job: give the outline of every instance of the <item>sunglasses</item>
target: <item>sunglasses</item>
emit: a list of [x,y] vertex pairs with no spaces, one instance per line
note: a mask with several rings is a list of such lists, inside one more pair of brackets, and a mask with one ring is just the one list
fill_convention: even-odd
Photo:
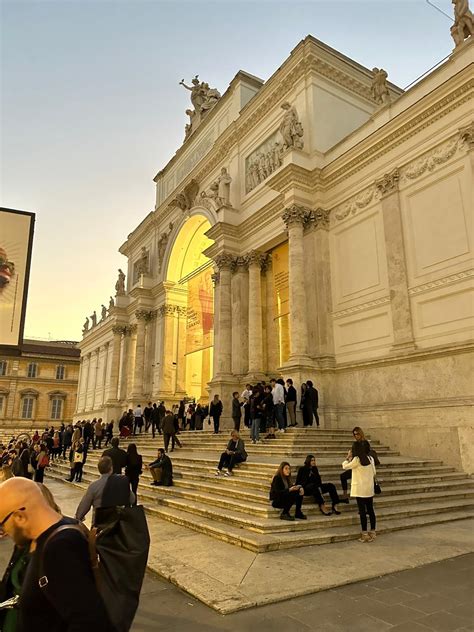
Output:
[[21,507],[21,508],[14,510],[7,514],[7,515],[0,523],[0,531],[3,531],[3,527],[13,514],[19,511],[25,511],[26,508],[25,507]]

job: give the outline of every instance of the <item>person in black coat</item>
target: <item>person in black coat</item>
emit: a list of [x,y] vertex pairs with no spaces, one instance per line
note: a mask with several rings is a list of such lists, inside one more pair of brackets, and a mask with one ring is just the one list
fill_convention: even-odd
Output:
[[164,448],[159,448],[158,451],[157,459],[148,466],[154,480],[151,484],[156,486],[160,485],[167,486],[173,486],[173,480],[172,461],[166,454]]
[[[291,465],[287,462],[282,462],[279,467],[271,483],[270,498],[273,508],[283,509],[279,519],[285,520],[306,519],[306,517],[302,512],[301,508],[303,503],[304,489],[299,485],[293,485],[291,478]],[[289,512],[293,505],[295,505],[295,515],[293,518]]]
[[209,414],[213,418],[214,428],[214,434],[218,434],[219,432],[220,418],[222,414],[223,410],[223,406],[222,402],[217,394],[215,394],[213,399],[210,405],[210,409]]
[[306,388],[302,400],[304,426],[313,425],[313,415],[316,420],[317,427],[319,427],[318,404],[319,397],[317,389],[315,389],[311,380],[306,381]]
[[139,482],[139,478],[142,473],[142,456],[138,454],[136,444],[130,443],[127,449],[127,461],[125,469],[125,474],[129,480],[131,489],[135,496],[135,504],[137,504],[137,490]]
[[233,467],[237,464],[243,462],[247,459],[247,454],[244,442],[240,437],[237,431],[233,430],[231,433],[231,438],[228,443],[225,451],[221,455],[219,463],[217,467],[216,476],[220,475],[223,467],[227,467],[226,475],[232,476]]
[[124,450],[119,448],[119,438],[114,437],[111,442],[112,447],[108,449],[103,452],[102,456],[108,456],[112,459],[113,467],[113,474],[122,474],[122,470],[127,464],[127,454]]
[[232,395],[232,419],[234,424],[234,428],[238,433],[240,430],[241,418],[242,414],[241,409],[241,404],[239,398],[239,393],[235,391]]
[[[314,496],[315,501],[318,505],[321,512],[325,515],[329,516],[333,513],[340,516],[337,506],[340,501],[335,485],[331,483],[323,483],[316,464],[315,457],[309,454],[306,458],[303,466],[299,468],[297,476],[296,483],[303,487],[305,496]],[[322,494],[329,493],[332,504],[332,511],[328,512],[325,506],[325,502]]]

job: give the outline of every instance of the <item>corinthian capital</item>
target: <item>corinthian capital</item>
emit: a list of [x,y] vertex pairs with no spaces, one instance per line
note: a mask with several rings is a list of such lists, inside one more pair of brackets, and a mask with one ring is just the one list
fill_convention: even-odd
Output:
[[229,271],[232,267],[235,257],[229,253],[222,253],[217,255],[214,260],[219,270],[228,269]]
[[294,204],[292,206],[285,208],[282,214],[282,218],[287,228],[291,225],[298,224],[306,225],[309,217],[310,211],[308,208]]
[[156,311],[152,310],[136,310],[135,313],[137,320],[143,320],[147,322],[151,321],[152,320],[156,317]]
[[460,136],[461,141],[465,144],[468,149],[473,149],[474,145],[474,121],[467,126],[459,130]]
[[329,228],[330,210],[325,209],[321,208],[319,208],[310,211],[308,219],[308,225],[313,228],[322,228],[326,229]]
[[118,335],[126,334],[125,333],[125,327],[120,325],[115,325],[117,326],[113,326],[112,329],[113,334]]
[[386,174],[375,182],[377,188],[382,197],[388,195],[398,190],[398,184],[400,177],[399,169],[395,168],[392,172]]
[[263,268],[266,262],[267,258],[267,254],[256,250],[251,250],[245,257],[246,261],[249,266],[257,266],[261,269]]

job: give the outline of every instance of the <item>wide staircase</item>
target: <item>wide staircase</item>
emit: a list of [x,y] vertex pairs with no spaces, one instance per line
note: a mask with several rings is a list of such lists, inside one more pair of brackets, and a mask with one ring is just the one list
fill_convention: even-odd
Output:
[[[323,482],[334,482],[340,493],[341,464],[351,443],[351,433],[347,430],[329,430],[313,428],[292,428],[272,439],[254,445],[247,439],[248,460],[235,469],[232,477],[216,477],[216,465],[228,439],[227,434],[214,435],[207,431],[188,431],[178,435],[184,446],[171,453],[174,471],[174,487],[153,487],[149,471],[144,469],[138,490],[139,500],[145,507],[149,517],[157,517],[252,551],[259,552],[350,540],[358,537],[359,521],[355,501],[338,505],[342,515],[324,516],[310,499],[305,498],[303,509],[309,520],[292,522],[280,521],[278,510],[272,508],[268,498],[271,480],[281,460],[289,460],[295,472],[308,453],[315,454]],[[403,457],[369,436],[373,448],[378,452],[381,463],[377,470],[383,493],[375,499],[378,533],[408,528],[413,528],[468,518],[474,516],[474,482],[470,477],[439,461]],[[123,449],[133,439],[146,464],[156,459],[157,448],[163,446],[162,438],[144,434],[121,442]],[[89,451],[80,487],[84,488],[98,476],[97,463],[102,451]],[[63,481],[69,475],[69,463],[60,460],[47,469],[47,476]],[[249,439],[245,429],[241,437]]]

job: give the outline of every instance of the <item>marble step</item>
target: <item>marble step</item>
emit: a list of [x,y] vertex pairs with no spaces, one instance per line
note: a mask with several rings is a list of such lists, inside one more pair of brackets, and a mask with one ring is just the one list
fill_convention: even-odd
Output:
[[[212,520],[201,517],[190,521],[177,510],[166,507],[160,507],[147,510],[148,516],[155,516],[168,521],[191,529],[236,546],[258,553],[316,545],[322,545],[337,542],[354,540],[360,536],[356,525],[351,526],[335,527],[320,532],[267,534],[252,534],[228,525],[224,527]],[[444,513],[418,517],[397,518],[380,522],[377,528],[379,536],[393,531],[413,528],[472,518],[474,514],[470,511],[460,510],[453,510],[450,514]]]

